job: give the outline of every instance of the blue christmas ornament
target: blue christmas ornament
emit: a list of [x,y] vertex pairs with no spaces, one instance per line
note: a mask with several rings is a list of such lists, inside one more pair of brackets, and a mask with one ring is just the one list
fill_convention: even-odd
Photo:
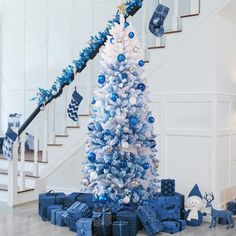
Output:
[[149,123],[154,123],[155,122],[155,118],[151,116],[151,117],[148,118]]
[[122,73],[122,77],[123,79],[127,79],[128,78],[128,74],[126,73]]
[[127,166],[127,161],[123,160],[120,162],[120,167],[122,168],[126,168]]
[[118,98],[118,94],[114,93],[112,93],[110,97],[111,100],[115,102],[116,102]]
[[155,140],[151,140],[150,143],[150,147],[152,148],[156,147],[156,141]]
[[104,84],[105,82],[105,76],[103,75],[99,75],[98,80],[99,85],[100,84]]
[[94,97],[93,96],[91,104],[95,105],[94,104],[96,103],[96,98]]
[[140,60],[138,64],[139,64],[140,67],[143,67],[145,64],[146,63],[142,60]]
[[104,135],[108,136],[111,135],[111,130],[108,129],[104,131]]
[[138,123],[138,119],[135,117],[130,117],[129,122],[131,123],[129,124],[133,126],[136,125]]
[[127,28],[129,25],[129,23],[127,22],[124,23],[125,28]]
[[113,36],[110,40],[110,43],[113,44],[114,43],[114,39]]
[[90,122],[92,123],[87,124],[89,125],[87,126],[89,131],[93,131],[94,129],[94,123]]
[[99,201],[104,202],[106,202],[108,199],[106,195],[102,195],[100,196],[99,197]]
[[132,32],[130,32],[128,36],[129,36],[130,39],[134,38],[135,34]]
[[90,154],[89,152],[87,156],[89,161],[94,162],[95,162],[96,158],[96,154],[92,152],[90,152]]
[[143,166],[144,169],[148,169],[149,167],[149,163],[144,163]]
[[103,167],[105,168],[103,169],[109,169],[109,165],[107,164],[106,163]]
[[142,83],[138,84],[137,90],[138,89],[142,91],[144,91],[146,87],[143,83]]
[[119,54],[117,58],[118,61],[121,62],[125,61],[126,58],[124,54]]

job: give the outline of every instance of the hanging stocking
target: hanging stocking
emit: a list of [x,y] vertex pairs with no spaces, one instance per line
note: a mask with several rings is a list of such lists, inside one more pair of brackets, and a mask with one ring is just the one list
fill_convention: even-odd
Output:
[[3,144],[3,154],[6,159],[10,161],[11,160],[13,159],[13,153],[12,153],[14,141],[16,140],[17,136],[17,134],[9,127],[5,135],[4,141]]
[[163,36],[164,32],[164,28],[163,25],[166,17],[167,17],[169,10],[169,8],[159,3],[151,19],[149,24],[149,28],[150,32],[154,34],[155,36],[159,37]]
[[72,95],[72,98],[67,110],[68,116],[70,118],[74,121],[77,121],[78,119],[78,109],[80,104],[83,99],[83,98],[77,91],[75,87],[75,90]]

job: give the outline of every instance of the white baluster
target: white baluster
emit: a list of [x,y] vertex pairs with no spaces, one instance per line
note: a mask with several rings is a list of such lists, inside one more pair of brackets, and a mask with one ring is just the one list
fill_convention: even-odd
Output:
[[178,5],[179,1],[178,0],[174,0],[174,9],[173,13],[172,26],[172,30],[177,30],[179,27],[179,3]]
[[45,118],[44,129],[44,136],[43,151],[43,155],[42,160],[43,162],[47,162],[48,160],[48,149],[49,133],[49,108],[47,107],[45,107],[45,116],[44,120]]
[[39,119],[40,118],[36,117],[35,122],[34,140],[34,159],[33,174],[34,176],[38,176],[38,157],[39,145],[38,140],[39,140],[38,136],[39,126]]
[[[147,25],[146,20],[146,16],[147,18],[146,13],[147,9],[146,4],[143,4],[143,7],[141,8],[142,20],[142,46],[143,50],[146,50],[146,36],[147,38],[146,31],[146,23]],[[146,57],[145,58],[146,60]]]
[[190,0],[190,14],[195,14],[200,13],[200,0]]
[[67,115],[68,99],[69,89],[67,85],[64,89],[64,134],[67,134],[67,127],[66,129],[67,125]]
[[21,146],[20,159],[20,190],[24,190],[25,188],[25,146],[26,134],[27,133],[23,132],[20,137]]
[[18,148],[19,144],[18,141],[18,137],[13,146],[13,160],[8,162],[8,204],[11,208],[12,207],[16,204],[17,199],[18,183],[17,184],[18,176]]
[[52,127],[50,139],[50,143],[55,144],[55,138],[56,122],[56,100],[53,100],[52,103],[52,119],[51,123],[52,121],[52,126],[50,127]]

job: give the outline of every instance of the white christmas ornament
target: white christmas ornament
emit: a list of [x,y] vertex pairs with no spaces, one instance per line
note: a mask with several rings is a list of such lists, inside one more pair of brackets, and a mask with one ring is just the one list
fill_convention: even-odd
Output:
[[129,148],[129,143],[127,142],[123,142],[122,144],[122,148],[127,149]]
[[93,180],[96,180],[98,176],[98,175],[96,171],[92,171],[90,174],[90,178]]
[[131,97],[129,100],[129,102],[131,105],[135,105],[137,101],[135,97]]
[[125,197],[124,197],[122,201],[124,202],[122,203],[128,204],[130,202],[130,198],[131,197],[127,196]]
[[88,186],[90,182],[88,182],[90,181],[86,178],[82,180],[83,185]]

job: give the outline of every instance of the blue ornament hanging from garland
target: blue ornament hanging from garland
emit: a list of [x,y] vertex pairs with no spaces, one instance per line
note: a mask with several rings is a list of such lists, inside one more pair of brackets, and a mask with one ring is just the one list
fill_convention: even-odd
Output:
[[128,35],[130,39],[134,38],[135,35],[134,32],[130,32]]
[[139,64],[140,67],[143,67],[145,64],[146,63],[142,60],[140,60],[138,64]]

